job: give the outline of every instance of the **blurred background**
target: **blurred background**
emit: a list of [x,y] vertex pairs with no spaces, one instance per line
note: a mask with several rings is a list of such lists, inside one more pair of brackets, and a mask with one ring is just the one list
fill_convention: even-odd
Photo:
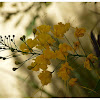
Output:
[[[28,39],[29,37],[34,38],[34,36],[32,32],[32,29],[40,25],[44,24],[53,26],[59,22],[65,23],[69,23],[74,27],[82,27],[86,28],[86,35],[80,40],[87,54],[92,52],[95,54],[94,50],[89,37],[91,30],[97,22],[99,20],[100,10],[100,3],[96,3],[94,2],[90,3],[74,2],[62,2],[64,3],[58,2],[28,2],[0,2],[0,35],[5,36],[12,35],[10,36],[15,35],[15,42],[18,47],[21,43],[20,38],[22,35],[26,35]],[[53,73],[52,83],[49,84],[43,88],[43,90],[39,89],[41,86],[40,82],[38,78],[38,74],[37,72],[33,72],[27,69],[27,67],[31,62],[31,60],[24,64],[20,69],[16,71],[12,71],[13,66],[14,67],[19,67],[13,63],[17,60],[23,61],[29,57],[27,56],[21,56],[17,58],[11,58],[4,61],[0,59],[0,98],[32,98],[34,97],[39,98],[42,92],[42,97],[100,97],[100,93],[100,91],[98,91],[99,94],[91,93],[89,93],[90,91],[79,86],[80,85],[87,87],[91,89],[94,89],[98,81],[98,79],[97,74],[93,71],[89,71],[83,67],[83,65],[84,59],[77,59],[74,63],[73,61],[74,59],[69,58],[70,65],[75,68],[77,69],[77,70],[73,72],[73,76],[78,78],[78,85],[69,88],[69,89],[66,94],[66,90],[64,86],[64,82],[59,78],[57,76],[56,71],[54,75]],[[72,43],[76,40],[73,35],[74,31],[73,29],[70,29],[67,35],[69,41]],[[1,53],[0,51],[0,56],[6,56],[12,53],[9,51],[2,51]],[[99,34],[99,29],[100,29],[99,25],[95,28],[94,33],[97,38],[97,34]],[[57,65],[57,62],[53,61],[51,67],[50,71],[51,70],[53,69],[53,66]],[[38,91],[37,93],[35,92]]]

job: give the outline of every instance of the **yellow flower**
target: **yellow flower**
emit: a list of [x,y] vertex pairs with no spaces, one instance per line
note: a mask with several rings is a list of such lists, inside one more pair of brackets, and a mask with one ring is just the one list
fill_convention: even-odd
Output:
[[76,26],[76,30],[74,34],[75,36],[76,37],[83,37],[85,32],[86,32],[86,29],[84,28],[77,28]]
[[64,62],[66,63],[62,64],[63,67],[68,67],[66,68],[72,71],[75,70],[70,66],[69,66],[68,62]]
[[56,50],[55,52],[56,58],[63,60],[65,60],[66,59],[64,55],[60,50]]
[[71,78],[69,81],[69,85],[72,86],[73,86],[77,83],[75,83],[77,80],[77,78]]
[[86,57],[91,60],[91,59],[95,59],[98,60],[98,58],[92,54],[90,54]]
[[35,60],[34,58],[34,63],[33,61],[29,67],[28,65],[28,69],[31,70],[35,71],[39,71],[39,69],[46,70],[47,69],[47,65],[50,65],[50,63],[49,59],[46,59],[42,53],[41,55],[37,56]]
[[32,63],[34,62],[31,63],[32,69],[30,70],[35,71],[39,71],[39,67],[36,62]]
[[68,45],[65,43],[59,45],[59,50],[56,50],[55,52],[56,58],[63,60],[67,59],[66,58],[67,55],[68,57],[68,51],[72,50],[72,48]]
[[49,59],[46,59],[42,53],[41,55],[37,56],[35,60],[36,63],[39,64],[45,64],[48,65],[46,64],[50,65],[50,63]]
[[38,67],[45,71],[47,68],[47,64],[39,64]]
[[20,45],[20,49],[24,52],[30,52],[31,51],[32,53],[32,48],[36,46],[37,44],[36,40],[32,40],[31,38],[27,40],[25,45],[25,43],[23,43]]
[[64,62],[66,63],[62,64],[60,69],[59,70],[57,74],[59,75],[57,76],[63,78],[61,79],[65,81],[69,79],[71,77],[69,75],[71,71],[72,70],[74,69],[70,66],[69,66],[68,62]]
[[30,48],[32,48],[36,45],[34,41],[35,40],[32,40],[31,38],[27,40],[26,43]]
[[47,69],[47,65],[50,65],[50,63],[49,59],[46,59],[42,53],[41,55],[37,56],[35,60],[35,62],[39,68],[43,69],[41,70],[46,70]]
[[67,72],[65,67],[61,67],[58,73],[57,72],[58,76],[59,77],[63,78],[61,79],[65,81],[69,79],[69,75],[70,71],[68,70]]
[[68,55],[68,51],[71,51],[72,49],[70,46],[65,43],[59,45],[59,49],[66,57]]
[[49,34],[45,33],[40,33],[42,34],[39,34],[36,38],[38,42],[38,44],[37,48],[42,49],[47,48],[53,44],[55,42],[53,38],[52,40],[52,38]]
[[28,51],[27,50],[27,47],[25,43],[23,43],[20,45],[20,49],[24,52]]
[[86,69],[91,70],[93,69],[90,67],[90,62],[87,58],[84,63],[84,68],[88,68]]
[[31,66],[32,66],[31,70],[34,71],[39,71],[40,67],[42,70],[46,70],[47,69],[47,65],[45,64],[38,64],[35,62],[33,63],[32,61]]
[[70,27],[70,23],[62,24],[62,22],[58,23],[58,25],[54,25],[53,29],[54,28],[55,29],[51,31],[54,35],[55,37],[59,38],[63,37],[64,33],[66,33],[66,31],[68,31]]
[[50,31],[51,26],[47,25],[42,25],[36,28],[39,29],[40,33],[46,33]]
[[77,42],[74,42],[74,50],[77,51],[75,50],[79,49],[80,44],[78,40]]
[[88,69],[88,70],[92,70],[91,66],[90,68],[90,63],[95,62],[93,61],[94,59],[98,60],[98,58],[92,54],[89,54],[86,59],[84,63],[84,67]]
[[41,71],[43,72],[38,75],[38,76],[41,81],[42,85],[46,85],[51,82],[52,74],[50,71]]
[[50,50],[50,48],[47,48],[47,49],[43,51],[43,54],[46,59],[54,59],[55,58],[55,54],[54,51]]

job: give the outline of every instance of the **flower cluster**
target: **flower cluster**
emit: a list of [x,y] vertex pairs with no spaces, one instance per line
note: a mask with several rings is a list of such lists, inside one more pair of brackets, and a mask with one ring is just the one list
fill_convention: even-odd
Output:
[[[85,55],[79,55],[76,51],[82,46],[79,40],[79,38],[83,37],[86,31],[85,28],[75,28],[71,27],[76,31],[72,34],[77,38],[77,41],[73,42],[73,45],[70,44],[67,38],[65,35],[70,28],[71,26],[70,23],[63,24],[62,22],[61,22],[56,25],[53,26],[53,29],[51,29],[51,26],[47,25],[42,25],[38,27],[33,29],[33,32],[35,36],[34,39],[29,38],[29,39],[26,40],[25,36],[23,36],[19,39],[23,42],[22,43],[20,46],[20,50],[19,51],[15,44],[12,38],[12,40],[11,40],[15,46],[17,48],[15,49],[11,47],[10,46],[3,43],[3,39],[0,43],[1,43],[10,49],[11,49],[12,52],[20,52],[24,55],[30,54],[31,56],[31,57],[22,63],[17,61],[15,61],[16,66],[17,65],[21,65],[17,68],[13,68],[14,71],[19,68],[27,61],[31,59],[33,59],[33,60],[29,66],[27,68],[30,70],[35,71],[39,71],[40,73],[38,76],[38,77],[41,82],[41,83],[43,86],[49,84],[47,83],[51,83],[52,75],[56,70],[57,72],[58,77],[60,77],[63,81],[68,82],[69,86],[74,86],[77,80],[77,78],[73,78],[71,74],[74,70],[68,61],[68,57],[71,56],[75,57],[76,56],[81,57],[85,57],[86,59],[84,63],[84,68],[87,68],[88,70],[92,70],[92,69],[90,65],[92,64],[90,63],[94,63],[94,59],[98,60],[97,59],[97,57],[92,54],[89,54],[88,57],[85,53]],[[50,64],[51,64],[53,59],[61,61],[59,64],[60,65],[55,66],[54,70],[53,71],[49,71],[48,68]],[[59,39],[66,39],[68,42],[68,43],[63,42],[61,43],[60,43]],[[7,58],[1,57],[1,59],[5,59]]]
[[57,24],[59,25],[54,25],[53,29],[54,28],[55,29],[50,31],[54,34],[54,35],[56,38],[60,38],[64,36],[64,32],[65,33],[69,30],[70,26],[70,23],[62,24],[61,22],[59,23]]
[[[34,53],[34,48],[35,48],[40,51],[36,57],[33,61],[28,67],[29,70],[36,71],[40,71],[40,74],[38,76],[43,86],[44,85],[48,85],[46,84],[51,83],[51,80],[53,72],[58,69],[58,70],[57,74],[62,80],[67,81],[68,81],[70,86],[73,86],[77,80],[77,78],[72,78],[71,73],[74,69],[69,64],[67,58],[69,55],[73,55],[80,47],[80,43],[79,41],[74,42],[73,45],[73,46],[69,44],[65,43],[61,43],[60,44],[59,39],[64,39],[65,37],[65,33],[71,28],[70,23],[63,24],[62,22],[61,22],[57,24],[59,25],[54,25],[52,30],[50,25],[42,25],[38,27],[33,29],[34,30],[35,38],[32,40],[31,38],[23,41],[23,42],[20,46],[20,50],[22,50],[24,52],[31,53],[36,54],[38,53]],[[48,69],[48,65],[52,64],[51,59],[58,59],[62,61],[62,64],[60,64],[60,68],[58,68],[59,66],[59,65],[55,67],[56,68],[52,71],[49,71]],[[85,32],[86,32],[85,28],[77,28],[77,27],[73,29],[75,29],[74,36],[78,38],[78,41],[81,36],[82,37],[83,37]],[[84,67],[88,69],[89,70],[91,70],[90,64],[90,60],[94,59],[93,58],[97,59],[96,57],[91,54],[89,55],[88,55],[85,62],[84,63]],[[56,42],[59,42],[59,45],[56,47]],[[54,49],[55,46],[56,48]],[[77,55],[78,57],[78,54]]]
[[73,68],[70,66],[69,66],[68,62],[65,62],[65,63],[61,65],[61,67],[58,72],[58,77],[59,77],[63,78],[61,79],[65,81],[69,79],[70,78],[69,74],[70,76],[71,71],[73,71]]
[[84,67],[88,69],[88,70],[92,70],[92,67],[91,69],[90,64],[94,63],[94,59],[98,60],[98,58],[92,54],[89,54],[86,59],[84,63]]
[[76,36],[74,37],[80,38],[78,37],[83,37],[85,32],[86,32],[85,28],[77,28],[76,26],[76,30],[74,34]]

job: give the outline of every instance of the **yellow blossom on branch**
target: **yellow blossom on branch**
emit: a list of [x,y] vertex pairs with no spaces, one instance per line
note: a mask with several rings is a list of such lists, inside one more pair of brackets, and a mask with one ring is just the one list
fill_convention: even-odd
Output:
[[52,73],[49,71],[41,71],[43,72],[38,75],[38,76],[41,81],[42,85],[48,85],[46,84],[51,83]]
[[84,63],[84,68],[88,68],[86,69],[91,70],[93,69],[90,67],[90,62],[87,58]]
[[29,50],[26,44],[24,43],[23,42],[20,46],[20,49],[24,52],[30,51]]
[[72,50],[71,46],[70,46],[65,43],[59,45],[59,49],[66,57],[68,55],[68,51],[71,51]]
[[80,38],[78,37],[83,37],[85,32],[86,32],[86,29],[84,28],[77,28],[76,26],[75,34],[74,32],[75,37]]
[[39,67],[40,69],[39,64],[38,66],[36,62],[32,62],[31,65],[32,66],[31,70],[34,71],[39,71]]
[[32,69],[30,70],[35,71],[39,71],[40,67],[42,70],[46,70],[47,68],[47,64],[37,64],[36,62],[32,63],[34,62],[31,63]]
[[75,50],[79,49],[80,44],[78,40],[77,42],[74,42],[74,50],[77,51]]
[[56,56],[56,58],[63,60],[65,60],[66,59],[64,55],[60,50],[56,50],[55,52]]
[[[28,65],[28,69],[32,69],[31,70],[35,71],[39,71],[39,69],[46,70],[47,69],[47,65],[50,65],[50,63],[49,59],[46,59],[42,53],[41,55],[37,56],[34,63],[33,61],[29,67]],[[30,67],[31,67],[32,68],[30,68]]]
[[46,33],[50,31],[51,26],[47,25],[42,25],[36,28],[39,29],[40,33]]
[[32,48],[36,46],[37,44],[38,43],[34,40],[32,40],[31,38],[29,39],[24,43],[23,42],[20,46],[20,49],[24,52],[30,52],[31,51],[32,53]]
[[38,45],[36,47],[40,49],[48,48],[50,46],[56,41],[53,39],[52,38],[49,34],[45,33],[40,33],[36,38],[38,42]]
[[88,69],[88,70],[92,70],[91,65],[90,67],[90,63],[95,62],[91,60],[97,59],[95,60],[99,59],[98,58],[92,54],[89,54],[86,59],[84,63],[84,67]]
[[37,44],[33,41],[35,40],[32,40],[31,38],[27,40],[26,43],[30,48],[32,48]]
[[58,23],[58,25],[54,25],[53,29],[54,28],[55,29],[51,31],[54,35],[55,37],[60,38],[64,36],[64,32],[65,34],[67,30],[68,31],[70,27],[70,23],[62,24],[62,22]]
[[59,75],[57,76],[63,78],[61,79],[65,81],[69,79],[71,77],[69,76],[70,72],[74,69],[70,66],[69,66],[68,62],[65,62],[65,63],[61,65],[61,67],[58,72],[57,74]]
[[65,43],[59,45],[59,50],[57,50],[55,51],[56,55],[56,58],[63,60],[65,60],[66,59],[68,55],[68,51],[71,51],[72,49],[70,46]]
[[48,64],[49,66],[50,62],[48,58],[47,60],[42,53],[41,55],[37,56],[35,60],[36,63],[39,64]]
[[57,74],[59,75],[57,76],[63,78],[61,79],[65,81],[69,79],[70,70],[66,70],[66,67],[61,67],[58,72]]
[[47,59],[52,59],[56,58],[56,56],[54,52],[55,51],[50,50],[50,48],[48,48],[44,50],[43,53],[44,57]]
[[[34,62],[33,61],[29,67],[28,65],[28,69],[34,71],[42,71],[38,76],[41,81],[42,85],[46,85],[51,82],[52,74],[58,67],[55,68],[52,72],[52,73],[49,71],[47,71],[48,65],[50,65],[51,64],[53,59],[57,59],[62,60],[60,61],[65,63],[63,65],[62,63],[57,73],[58,77],[59,77],[63,80],[66,81],[68,80],[70,86],[74,86],[77,80],[77,78],[71,78],[70,80],[71,71],[75,70],[69,65],[70,64],[66,61],[68,60],[67,57],[71,56],[76,57],[86,57],[86,58],[85,62],[84,63],[84,67],[88,69],[88,70],[92,70],[91,65],[94,61],[92,60],[96,59],[97,61],[97,57],[92,54],[89,54],[87,57],[86,56],[87,55],[79,55],[76,51],[76,55],[75,53],[74,55],[72,51],[74,50],[74,53],[78,48],[79,50],[80,42],[78,41],[74,42],[74,44],[73,48],[69,41],[67,42],[71,45],[69,45],[66,43],[60,43],[61,39],[65,39],[64,35],[70,28],[70,23],[63,24],[62,22],[61,22],[56,25],[54,25],[52,30],[51,31],[51,26],[47,25],[42,25],[36,28],[34,28],[33,32],[35,35],[35,37],[33,41],[30,37],[30,39],[27,39],[25,42],[25,37],[21,37],[21,39],[23,42],[20,46],[21,51],[34,55],[37,55],[37,57],[35,57]],[[86,31],[86,29],[84,28],[78,28],[76,27],[75,29],[74,36],[78,38],[81,37],[83,37]],[[34,47],[36,47],[34,51],[38,50],[37,51],[40,53],[33,52]],[[16,62],[17,66],[19,63]],[[50,33],[52,32],[53,34]],[[41,49],[39,50],[36,49]]]
[[90,60],[94,59],[98,60],[98,58],[92,54],[89,54],[87,57],[87,59],[91,59]]
[[69,86],[74,86],[76,84],[77,78],[71,78],[69,81]]

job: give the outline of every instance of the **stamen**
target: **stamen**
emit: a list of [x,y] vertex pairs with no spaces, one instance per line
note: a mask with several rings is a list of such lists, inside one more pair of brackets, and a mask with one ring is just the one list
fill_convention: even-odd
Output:
[[12,68],[13,71],[15,71],[19,68]]
[[10,35],[8,35],[9,39],[10,46],[12,49],[11,40],[10,42],[11,38],[10,40]]
[[7,36],[6,40],[7,38],[7,45],[9,48],[8,38]]
[[18,48],[16,45],[14,39],[14,35],[12,40],[11,38],[11,40],[14,45],[17,50]]
[[17,68],[14,68],[11,70],[15,71],[21,67],[22,65],[33,57],[33,55],[26,60]]

